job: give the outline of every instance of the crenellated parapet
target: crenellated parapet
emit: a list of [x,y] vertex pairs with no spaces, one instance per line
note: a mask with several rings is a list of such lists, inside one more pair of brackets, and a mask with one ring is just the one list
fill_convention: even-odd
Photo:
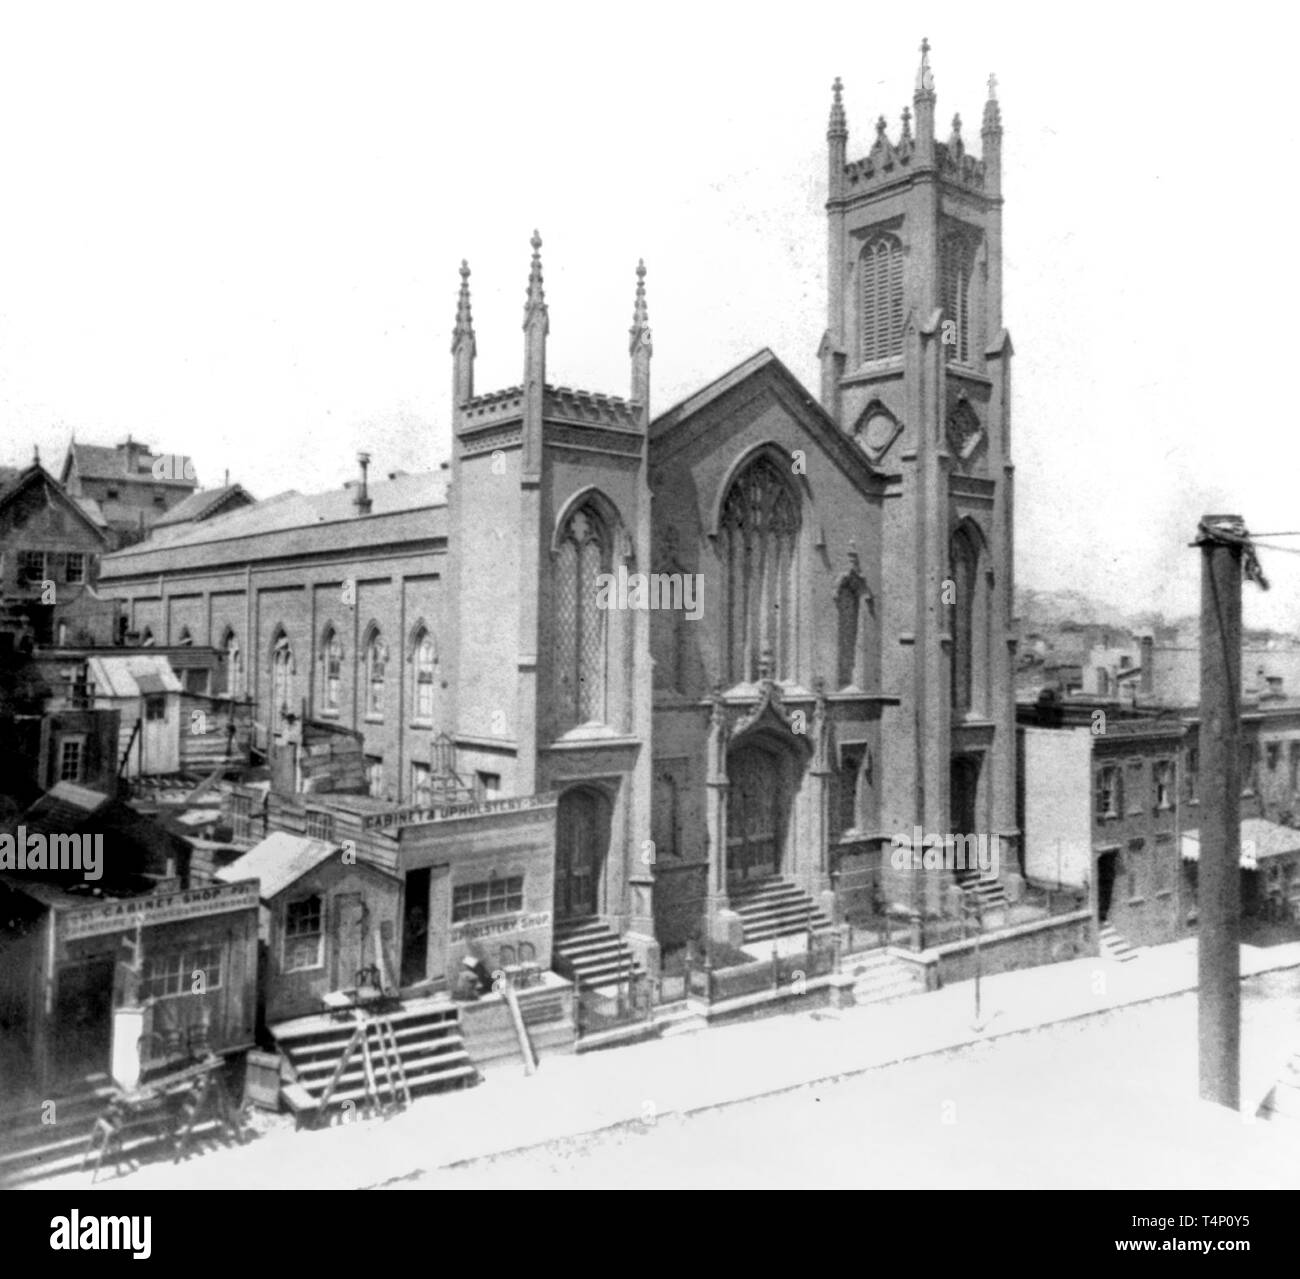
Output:
[[922,43],[922,60],[918,72],[914,108],[904,106],[896,139],[890,137],[886,117],[880,115],[875,126],[875,137],[867,156],[846,162],[848,132],[840,79],[835,80],[828,138],[831,166],[830,201],[851,200],[907,180],[919,172],[937,173],[943,182],[968,192],[987,197],[1000,195],[1000,148],[1002,128],[994,76],[989,77],[989,95],[982,116],[983,156],[970,154],[962,137],[960,116],[954,117],[952,132],[946,143],[937,139],[934,129],[935,81],[928,61],[929,41]]

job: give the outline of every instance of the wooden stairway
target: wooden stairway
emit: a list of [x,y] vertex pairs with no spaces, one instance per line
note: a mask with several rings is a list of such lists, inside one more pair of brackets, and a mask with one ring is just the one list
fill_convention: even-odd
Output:
[[335,1021],[325,1017],[306,1018],[270,1028],[294,1075],[294,1083],[283,1091],[292,1110],[318,1121],[326,1119],[331,1109],[342,1110],[349,1103],[381,1114],[411,1102],[412,1097],[477,1083],[479,1074],[463,1044],[459,1010],[454,1004],[438,1001],[373,1016],[357,1013],[354,1020]]
[[52,1113],[39,1101],[16,1107],[0,1106],[0,1186],[8,1186],[76,1171],[81,1165],[88,1140],[100,1115],[116,1091],[106,1075],[99,1074],[89,1079],[74,1092],[54,1096]]

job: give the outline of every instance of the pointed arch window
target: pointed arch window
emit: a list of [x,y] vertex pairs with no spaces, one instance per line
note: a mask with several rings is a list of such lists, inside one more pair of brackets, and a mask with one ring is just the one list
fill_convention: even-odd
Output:
[[294,660],[291,646],[286,634],[281,630],[272,644],[272,695],[273,701],[272,711],[274,716],[293,711],[293,686]]
[[859,268],[860,359],[864,363],[898,357],[902,352],[903,308],[903,254],[901,242],[892,234],[880,233],[868,240],[862,251]]
[[577,508],[568,519],[558,545],[554,568],[556,615],[555,696],[560,732],[588,722],[604,722],[606,700],[606,611],[597,607],[598,576],[609,571],[612,558],[612,532],[590,501]]
[[801,519],[798,493],[775,460],[764,453],[754,460],[735,478],[724,500],[720,525],[726,587],[726,669],[731,683],[751,683],[766,675],[782,681],[795,676],[795,600],[794,577]]
[[323,700],[322,710],[337,714],[340,708],[341,680],[343,661],[343,647],[335,629],[331,626],[326,629],[321,648],[321,689]]
[[953,533],[950,544],[950,577],[953,593],[948,609],[951,640],[951,706],[959,716],[983,711],[986,652],[984,629],[987,619],[987,602],[981,581],[982,543],[970,528],[962,525]]
[[385,708],[386,671],[388,656],[387,648],[378,629],[372,628],[365,647],[366,697],[366,716],[373,719],[382,719]]
[[192,635],[188,627],[182,627],[177,640],[177,645],[183,647],[191,647],[193,643]]
[[962,364],[970,364],[972,343],[971,323],[972,313],[971,296],[974,261],[974,254],[968,238],[958,233],[951,233],[944,238],[941,250],[942,305],[944,314],[944,352],[947,359]]
[[414,675],[414,696],[413,717],[416,721],[432,723],[434,717],[436,653],[432,637],[426,629],[422,628],[416,633],[413,653]]

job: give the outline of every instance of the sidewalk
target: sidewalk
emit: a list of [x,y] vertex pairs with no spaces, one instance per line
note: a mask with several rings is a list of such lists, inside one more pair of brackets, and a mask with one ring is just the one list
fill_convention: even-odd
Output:
[[[1142,951],[1132,964],[1089,958],[993,976],[982,981],[983,1031],[973,1029],[973,982],[961,983],[937,992],[842,1011],[808,1010],[595,1053],[547,1058],[532,1078],[497,1070],[479,1088],[423,1099],[389,1120],[359,1121],[316,1132],[276,1131],[248,1145],[201,1154],[180,1165],[153,1164],[119,1178],[101,1175],[97,1188],[343,1189],[374,1186],[459,1163],[631,1123],[648,1123],[673,1114],[684,1115],[839,1078],[1196,989],[1196,944],[1192,939]],[[1274,1046],[1243,1044],[1243,1110],[1253,1111],[1283,1062]],[[1242,976],[1300,967],[1300,942],[1262,949],[1242,946]],[[88,1174],[42,1182],[45,1187],[78,1188],[88,1184]]]

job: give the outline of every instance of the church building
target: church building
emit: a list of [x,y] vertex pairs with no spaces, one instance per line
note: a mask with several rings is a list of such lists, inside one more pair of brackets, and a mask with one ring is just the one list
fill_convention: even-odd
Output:
[[1010,340],[1001,323],[1001,120],[991,79],[978,156],[967,151],[959,116],[941,142],[927,44],[923,44],[914,98],[893,138],[882,115],[866,155],[851,160],[841,85],[836,80],[828,130],[827,311],[818,394],[806,390],[772,351],[762,350],[665,412],[651,413],[652,344],[643,264],[636,277],[626,395],[574,390],[550,381],[541,240],[534,232],[524,315],[521,383],[487,392],[477,387],[469,266],[463,265],[452,347],[453,454],[445,471],[313,497],[288,494],[155,537],[105,560],[102,587],[128,600],[132,626],[172,644],[179,629],[228,655],[230,688],[253,699],[271,751],[305,715],[363,733],[373,796],[398,806],[421,803],[450,741],[456,776],[475,780],[480,799],[555,795],[553,897],[555,953],[576,958],[612,936],[650,971],[664,949],[706,936],[732,946],[832,922],[862,896],[918,916],[942,914],[958,881],[952,869],[895,867],[889,855],[895,835],[987,834],[1002,842],[997,887],[1014,896],[1020,864],[1015,814]]

